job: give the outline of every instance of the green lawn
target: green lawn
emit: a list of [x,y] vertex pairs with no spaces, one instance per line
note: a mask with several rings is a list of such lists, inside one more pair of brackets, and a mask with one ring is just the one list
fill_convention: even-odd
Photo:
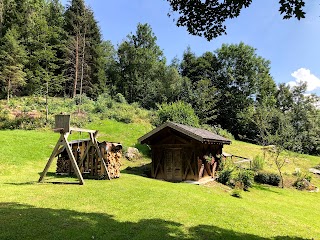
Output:
[[[320,239],[320,193],[312,193],[259,185],[242,194],[242,199],[230,197],[230,189],[217,183],[206,186],[199,186],[182,183],[171,183],[147,178],[123,172],[119,179],[111,180],[85,180],[85,186],[63,184],[37,183],[39,176],[59,136],[49,131],[15,131],[0,131],[0,239],[313,239]],[[99,140],[121,141],[126,147],[136,145],[136,139],[151,129],[149,124],[123,124],[108,120],[92,124],[86,127],[100,130]],[[258,151],[259,147],[235,141],[226,151],[236,154],[240,151],[250,157],[250,151]],[[299,157],[294,161],[305,166],[319,163],[320,157]],[[48,175],[47,180],[56,178],[53,173]],[[126,166],[139,163],[129,163],[124,160]],[[55,166],[51,166],[50,172],[55,172]],[[143,162],[151,161],[144,157]],[[78,138],[77,133],[72,138]]]

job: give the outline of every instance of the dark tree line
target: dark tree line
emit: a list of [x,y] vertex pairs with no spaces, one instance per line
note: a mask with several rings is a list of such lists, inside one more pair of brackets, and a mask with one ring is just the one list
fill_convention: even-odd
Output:
[[41,95],[48,94],[52,96],[68,96],[73,97],[77,94],[85,93],[92,98],[103,92],[105,80],[105,51],[99,28],[91,9],[85,5],[83,0],[72,0],[65,9],[58,0],[1,0],[0,7],[0,45],[1,57],[0,61],[1,83],[1,95],[9,97],[13,95],[29,95],[36,94]]
[[197,57],[190,48],[186,49],[181,60],[175,59],[168,63],[161,49],[157,44],[157,38],[148,24],[138,24],[136,31],[130,34],[119,46],[115,47],[108,41],[102,41],[99,27],[92,11],[82,0],[71,0],[65,9],[58,0],[0,0],[0,98],[5,98],[9,100],[11,96],[31,95],[72,97],[85,94],[95,100],[102,92],[114,96],[122,95],[128,103],[136,103],[147,109],[159,109],[161,104],[178,104],[172,109],[186,108],[188,113],[192,111],[185,104],[191,107],[199,119],[200,123],[225,129],[237,138],[265,145],[274,144],[281,145],[288,149],[299,152],[320,154],[320,116],[315,104],[318,100],[315,96],[307,96],[305,83],[292,88],[280,83],[278,87],[270,74],[270,62],[257,54],[254,48],[243,43],[228,45],[224,44],[214,52],[206,52]]

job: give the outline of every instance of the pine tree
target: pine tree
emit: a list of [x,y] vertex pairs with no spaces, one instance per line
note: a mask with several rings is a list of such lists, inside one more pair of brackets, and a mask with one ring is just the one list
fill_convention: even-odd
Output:
[[65,13],[65,29],[69,35],[68,40],[66,59],[67,65],[67,76],[72,82],[70,81],[72,88],[68,91],[73,98],[78,93],[85,93],[92,97],[96,97],[102,90],[105,84],[105,67],[102,59],[104,54],[103,50],[100,30],[95,20],[92,10],[86,7],[83,0],[72,0]]
[[2,40],[2,44],[0,50],[0,64],[1,68],[0,73],[0,79],[6,86],[7,100],[9,104],[10,95],[15,91],[17,87],[23,86],[25,83],[25,72],[23,71],[26,55],[24,48],[19,44],[17,31],[14,29],[9,29]]

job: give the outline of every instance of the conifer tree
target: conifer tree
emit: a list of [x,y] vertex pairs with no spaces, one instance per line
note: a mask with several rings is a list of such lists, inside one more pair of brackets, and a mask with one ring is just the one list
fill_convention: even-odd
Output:
[[23,71],[26,55],[24,48],[19,44],[17,31],[14,29],[9,29],[2,40],[2,44],[0,48],[0,67],[1,65],[0,74],[0,79],[6,86],[7,100],[9,104],[10,95],[19,87],[25,85],[25,72]]

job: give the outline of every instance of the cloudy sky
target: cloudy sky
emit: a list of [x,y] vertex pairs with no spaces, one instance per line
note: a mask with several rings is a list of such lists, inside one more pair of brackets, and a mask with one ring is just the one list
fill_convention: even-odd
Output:
[[[99,23],[103,36],[105,40],[111,40],[114,45],[120,44],[130,32],[135,32],[137,23],[149,23],[158,39],[157,43],[163,51],[169,62],[174,57],[182,58],[183,51],[189,46],[198,56],[207,51],[213,51],[220,47],[223,43],[238,43],[242,41],[247,44],[256,48],[259,55],[271,61],[271,74],[277,83],[287,83],[292,86],[299,81],[308,81],[308,91],[320,95],[320,7],[319,2],[306,0],[306,19],[299,21],[294,19],[288,20],[283,20],[278,11],[279,7],[278,0],[254,0],[252,4],[249,8],[243,10],[240,17],[227,22],[227,35],[220,37],[209,42],[203,38],[189,35],[185,29],[176,27],[172,18],[166,17],[170,9],[166,0],[85,0],[87,5],[92,8]],[[66,4],[67,0],[63,0],[62,3]]]

